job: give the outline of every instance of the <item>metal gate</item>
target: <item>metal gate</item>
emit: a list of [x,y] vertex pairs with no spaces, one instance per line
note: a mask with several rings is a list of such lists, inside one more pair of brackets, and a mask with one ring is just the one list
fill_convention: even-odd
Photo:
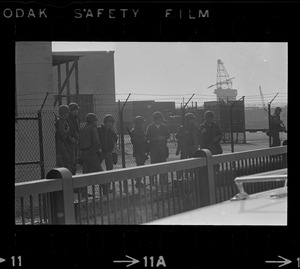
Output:
[[37,116],[30,116],[34,113],[27,113],[26,112],[27,116],[15,118],[15,181],[18,182],[34,180],[38,179],[45,178],[44,158],[43,147],[42,120],[41,112],[37,111]]

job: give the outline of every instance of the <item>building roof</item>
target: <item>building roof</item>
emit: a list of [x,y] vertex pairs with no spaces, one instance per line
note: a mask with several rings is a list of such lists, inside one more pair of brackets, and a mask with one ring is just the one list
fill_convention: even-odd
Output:
[[58,64],[63,64],[67,62],[70,62],[79,60],[80,56],[81,57],[83,56],[69,55],[52,55],[52,62],[53,66],[60,65]]

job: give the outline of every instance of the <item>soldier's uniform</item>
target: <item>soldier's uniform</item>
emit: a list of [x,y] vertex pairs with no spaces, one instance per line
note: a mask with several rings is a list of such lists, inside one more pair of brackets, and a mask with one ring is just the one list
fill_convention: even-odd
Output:
[[281,145],[280,136],[280,132],[285,131],[286,131],[284,125],[283,127],[282,122],[280,118],[280,112],[282,111],[280,107],[276,107],[275,109],[275,113],[271,116],[270,123],[270,127],[269,134],[271,137],[271,147],[279,146]]
[[79,133],[80,125],[79,120],[77,115],[76,114],[72,114],[72,111],[77,110],[79,110],[79,106],[75,103],[70,103],[69,106],[70,112],[68,116],[68,123],[70,128],[69,133],[70,139],[71,137],[70,143],[69,150],[70,148],[69,156],[70,154],[71,163],[73,164],[73,168],[72,173],[74,176],[76,173],[77,168],[78,148]]
[[135,158],[137,166],[144,165],[146,160],[148,159],[147,152],[148,154],[148,142],[146,136],[146,135],[141,124],[145,121],[143,117],[139,116],[135,118],[135,124],[133,128],[132,128],[130,132],[131,142],[133,145],[133,155]]
[[59,117],[56,121],[55,123],[56,129],[55,135],[56,153],[56,166],[59,167],[64,167],[68,169],[72,172],[73,166],[72,168],[72,164],[69,153],[69,125],[67,121],[67,114],[69,113],[69,109],[68,106],[62,105],[59,108]]
[[81,156],[83,169],[83,173],[87,173],[96,172],[102,171],[101,162],[100,164],[99,155],[100,143],[97,131],[97,127],[95,123],[97,120],[96,114],[90,113],[86,117],[86,125],[80,130],[79,137],[79,149],[81,152]]
[[199,128],[193,123],[189,121],[195,119],[195,117],[192,113],[188,113],[185,115],[185,119],[186,127],[183,127],[183,125],[181,125],[175,137],[178,141],[178,144],[176,154],[178,155],[180,151],[181,157],[181,159],[190,158],[194,156],[194,154],[199,147]]
[[[147,127],[146,136],[149,141],[149,148],[150,154],[151,164],[157,163],[166,162],[169,155],[169,150],[167,145],[167,141],[170,136],[169,128],[162,122],[164,118],[161,112],[154,112],[153,115],[153,123]],[[168,184],[168,177],[167,173],[159,175],[159,183],[163,185]],[[150,177],[150,181],[154,184],[153,177]]]
[[[112,115],[110,114],[109,114],[104,117],[104,123],[97,127],[98,135],[100,141],[102,154],[102,158],[104,159],[105,163],[106,170],[112,170],[113,168],[114,163],[113,158],[113,151],[114,153],[116,142],[117,144],[118,137],[117,135],[112,128],[108,128],[107,124],[109,124],[109,122],[114,123],[115,121]],[[103,190],[104,196],[108,194],[110,190],[110,184],[106,184],[103,188]]]
[[[152,124],[151,124],[147,127],[146,136],[149,141],[149,147],[151,163],[156,163],[165,162],[169,155],[169,150],[167,145],[167,141],[170,137],[170,133],[168,127],[163,123],[158,124],[156,125],[154,121]],[[163,118],[162,114],[157,114],[160,112],[156,112],[152,115],[154,119],[158,119]]]
[[[142,116],[137,116],[134,120],[134,126],[131,130],[130,132],[131,142],[133,145],[133,157],[134,155],[136,161],[136,165],[139,166],[144,165],[146,160],[148,159],[148,143],[145,132],[144,132],[142,124],[146,121],[145,120]],[[135,184],[139,191],[141,190],[141,178],[135,178],[136,182]]]
[[[106,124],[101,124],[101,125],[97,127],[97,129],[101,146],[101,148],[103,155],[104,161],[105,159],[106,170],[112,170],[113,168],[113,156],[112,154],[115,148],[116,142],[117,144],[118,137],[117,135],[112,128],[107,128]],[[112,120],[109,116],[109,118],[105,120]]]
[[[201,125],[200,126],[199,130],[200,136],[200,145],[201,149],[207,149],[211,151],[212,155],[220,154],[224,153],[220,144],[222,136],[222,132],[219,126],[215,121],[214,123],[214,121],[209,124],[210,123],[206,122]],[[214,141],[215,137],[216,138],[219,137],[217,141]],[[208,114],[212,113],[212,115],[214,114],[210,111],[208,111]],[[213,120],[213,116],[211,116],[212,118]]]

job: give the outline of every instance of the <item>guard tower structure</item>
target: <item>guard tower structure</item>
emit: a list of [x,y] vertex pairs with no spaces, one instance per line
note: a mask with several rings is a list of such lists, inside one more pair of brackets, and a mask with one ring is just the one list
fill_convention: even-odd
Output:
[[226,69],[223,63],[219,58],[217,61],[217,73],[216,84],[212,85],[207,88],[210,88],[216,85],[216,89],[214,91],[217,97],[217,101],[236,101],[237,91],[236,89],[233,89],[232,85],[232,81],[235,77],[230,78]]

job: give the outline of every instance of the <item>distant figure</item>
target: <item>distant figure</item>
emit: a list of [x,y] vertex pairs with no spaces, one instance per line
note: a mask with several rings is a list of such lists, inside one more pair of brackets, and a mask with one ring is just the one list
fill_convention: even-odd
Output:
[[143,124],[145,121],[144,117],[140,116],[137,116],[134,120],[134,126],[131,130],[130,132],[131,142],[133,145],[133,156],[135,157],[136,163],[137,166],[144,165],[146,160],[148,159],[147,152],[148,154],[148,143],[145,132],[144,132],[143,128]]
[[177,156],[180,152],[181,158],[182,159],[189,158],[193,157],[195,152],[199,149],[199,128],[196,126],[195,121],[196,116],[192,113],[187,113],[185,116],[185,127],[181,125],[175,137],[177,138],[178,142],[178,144],[176,154]]
[[[148,159],[148,141],[146,137],[146,135],[143,128],[143,125],[145,121],[144,117],[140,116],[136,116],[134,120],[134,126],[130,131],[131,142],[133,146],[133,156],[135,157],[136,165],[139,166],[144,165],[146,160]],[[139,186],[141,186],[141,179],[137,178],[139,179],[136,179],[136,187],[140,190]]]
[[220,154],[224,153],[220,144],[222,136],[223,135],[221,130],[217,123],[214,120],[214,113],[211,111],[206,111],[204,117],[204,121],[205,121],[202,125],[201,124],[199,129],[200,135],[200,145],[201,149],[207,149],[211,151],[212,155]]
[[270,124],[269,133],[268,133],[271,138],[271,147],[280,146],[281,144],[279,133],[282,132],[286,132],[286,129],[281,119],[280,118],[280,114],[282,111],[283,110],[279,107],[276,107],[275,110],[274,114],[270,117]]
[[[105,161],[106,170],[112,170],[113,168],[114,162],[113,158],[113,154],[114,152],[115,154],[118,137],[113,128],[115,121],[114,117],[110,114],[106,114],[103,120],[103,124],[97,127],[98,134],[101,146],[101,150],[103,154],[103,158]],[[104,189],[104,194],[108,194],[110,184],[107,184]]]
[[[167,141],[170,137],[170,133],[168,128],[163,122],[164,118],[162,113],[157,111],[153,113],[153,123],[147,127],[146,136],[149,141],[149,147],[151,164],[157,163],[166,162],[169,155],[169,149],[167,145]],[[168,179],[168,174],[160,175],[159,183],[162,185],[167,185]],[[150,180],[153,185],[153,177],[151,177]]]
[[165,162],[169,155],[169,150],[167,145],[167,141],[170,137],[170,133],[168,128],[163,122],[164,118],[161,112],[157,112],[153,113],[153,123],[151,124],[147,127],[146,136],[149,141],[149,145],[150,153],[151,164],[163,162]]
[[80,125],[78,115],[79,111],[79,107],[77,103],[71,103],[68,105],[70,112],[68,116],[68,123],[70,128],[69,132],[70,138],[70,150],[69,154],[70,156],[71,162],[73,165],[72,174],[75,175],[76,173],[77,167],[78,151],[78,147],[79,133]]
[[59,116],[56,120],[55,124],[56,130],[55,129],[56,159],[56,166],[59,167],[64,167],[70,170],[71,174],[73,169],[73,168],[70,156],[69,154],[70,150],[70,142],[69,129],[70,131],[69,125],[67,120],[69,112],[69,107],[65,105],[61,105],[58,110]]
[[85,117],[86,125],[80,131],[79,136],[79,140],[78,145],[82,162],[83,173],[89,173],[102,171],[101,163],[99,157],[100,143],[97,130],[97,125],[98,117],[93,113],[88,113]]

